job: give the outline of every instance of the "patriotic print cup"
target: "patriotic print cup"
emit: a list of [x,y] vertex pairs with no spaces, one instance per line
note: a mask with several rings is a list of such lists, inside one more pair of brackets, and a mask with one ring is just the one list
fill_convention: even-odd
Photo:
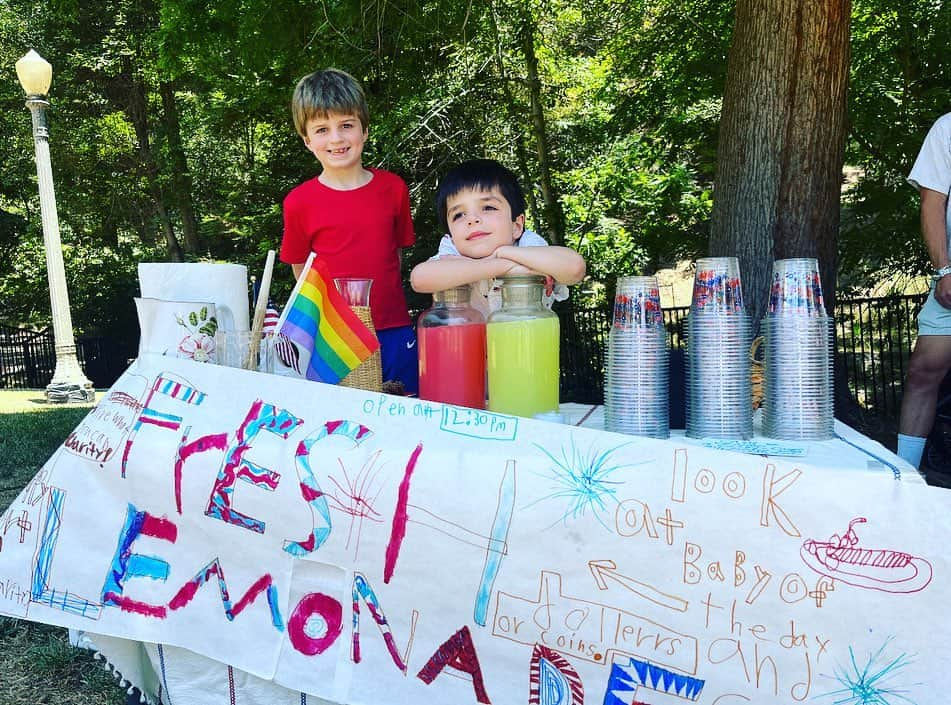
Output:
[[669,364],[666,333],[663,323],[658,284],[654,276],[632,276],[618,278],[612,326],[609,332],[605,368],[604,400],[605,404],[605,429],[614,432],[658,438],[669,438]]
[[769,315],[781,315],[804,316],[820,318],[826,315],[817,259],[812,258],[778,259],[773,264],[773,273],[767,311]]
[[751,392],[751,362],[749,354],[752,341],[752,325],[744,305],[738,259],[734,257],[711,257],[697,260],[692,305],[687,321],[686,378],[686,436],[694,438],[719,438],[749,440],[753,435]]

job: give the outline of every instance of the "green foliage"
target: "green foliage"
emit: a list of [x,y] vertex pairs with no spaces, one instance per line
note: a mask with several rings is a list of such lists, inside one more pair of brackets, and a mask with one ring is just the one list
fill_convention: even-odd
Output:
[[[396,171],[410,186],[418,244],[403,255],[405,270],[434,252],[439,236],[432,205],[436,184],[449,165],[476,156],[496,157],[517,171],[527,191],[529,225],[551,238],[555,227],[543,207],[542,173],[547,171],[563,214],[566,242],[586,255],[591,277],[609,285],[615,276],[652,270],[703,253],[713,192],[719,113],[735,4],[726,0],[593,0],[583,5],[567,0],[399,0],[385,4],[356,0],[331,3],[173,0],[105,0],[98,2],[8,0],[0,6],[0,60],[9,66],[32,46],[54,64],[50,117],[50,147],[74,321],[80,333],[108,332],[135,338],[136,263],[176,256],[165,234],[170,230],[187,260],[236,261],[259,273],[268,249],[279,247],[282,231],[281,203],[287,191],[319,170],[291,126],[288,104],[295,81],[315,69],[333,65],[353,73],[365,87],[372,116],[364,163]],[[903,181],[928,125],[951,104],[945,41],[951,33],[951,5],[933,0],[853,0],[849,163],[861,176],[844,200],[841,260],[845,282],[858,287],[883,271],[919,271],[925,264],[913,194]],[[43,325],[49,318],[32,142],[19,85],[0,81],[0,127],[7,136],[0,148],[0,292],[5,304],[4,321]],[[528,57],[536,59],[548,151],[541,151],[530,99]],[[278,300],[291,289],[288,269],[280,267],[273,282],[272,297]],[[191,216],[197,226],[192,240],[186,237]]]
[[[136,316],[133,299],[137,294],[137,266],[140,261],[153,261],[157,257],[155,250],[134,242],[124,240],[115,246],[103,245],[94,241],[65,244],[63,250],[73,322],[77,335],[109,335],[121,338],[137,331]],[[45,252],[41,234],[35,231],[21,239],[11,254],[11,263],[5,275],[0,277],[0,296],[6,303],[5,320],[40,327],[47,325],[50,319],[50,302],[45,264]]]
[[570,222],[577,224],[571,239],[589,263],[589,270],[595,279],[607,281],[619,276],[637,273],[646,274],[675,264],[678,259],[693,256],[704,247],[704,225],[708,218],[712,204],[711,192],[700,184],[696,173],[688,164],[666,162],[669,149],[657,141],[632,135],[618,140],[584,166],[578,167],[565,175],[564,184],[566,211]]
[[846,193],[840,241],[840,268],[844,273],[843,288],[867,286],[888,275],[920,273],[929,268],[918,224],[918,199],[905,180],[930,125],[951,107],[951,69],[945,48],[951,27],[951,5],[933,0],[853,0],[851,83],[849,112],[851,123],[846,162],[861,169],[857,183]]

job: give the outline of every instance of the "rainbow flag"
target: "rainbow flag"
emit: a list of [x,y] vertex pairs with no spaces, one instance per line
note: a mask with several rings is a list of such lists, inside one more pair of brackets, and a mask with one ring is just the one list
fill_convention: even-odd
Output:
[[300,366],[307,379],[335,384],[345,377],[379,348],[379,341],[352,310],[337,290],[323,263],[311,254],[284,310],[277,330],[294,343],[300,354]]

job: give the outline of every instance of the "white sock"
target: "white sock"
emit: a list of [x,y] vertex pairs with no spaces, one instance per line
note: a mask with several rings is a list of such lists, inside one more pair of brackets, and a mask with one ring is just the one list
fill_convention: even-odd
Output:
[[917,469],[919,466],[927,438],[923,437],[910,436],[902,434],[898,434],[898,446],[897,455]]

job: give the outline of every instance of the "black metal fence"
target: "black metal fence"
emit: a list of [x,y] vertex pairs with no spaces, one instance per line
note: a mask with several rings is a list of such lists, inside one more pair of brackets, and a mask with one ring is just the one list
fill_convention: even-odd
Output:
[[879,415],[897,416],[900,407],[902,388],[908,360],[917,332],[916,317],[926,298],[926,294],[843,300],[837,303],[835,311],[836,331],[836,344],[838,360],[847,377],[850,392],[859,405]]
[[[38,331],[0,325],[0,389],[30,389],[47,387],[55,370],[55,348],[53,334],[49,329]],[[77,356],[87,376],[96,388],[105,388],[111,386],[127,367],[129,359],[135,357],[138,341],[117,341],[109,337],[79,337],[76,341]]]
[[[908,357],[916,334],[915,317],[926,297],[919,295],[839,300],[836,309],[836,350],[840,367],[847,375],[850,392],[860,406],[878,415],[897,415]],[[563,400],[587,403],[601,403],[603,399],[604,359],[610,325],[610,311],[603,309],[579,307],[569,300],[555,306],[561,325],[561,390]],[[56,366],[52,330],[34,331],[0,326],[0,388],[44,388],[49,382]],[[77,339],[77,355],[87,376],[99,388],[109,387],[126,368],[128,360],[136,354],[138,341],[118,341],[102,337],[86,337]],[[682,350],[685,344],[684,326],[689,307],[664,309],[663,314],[672,350]]]

